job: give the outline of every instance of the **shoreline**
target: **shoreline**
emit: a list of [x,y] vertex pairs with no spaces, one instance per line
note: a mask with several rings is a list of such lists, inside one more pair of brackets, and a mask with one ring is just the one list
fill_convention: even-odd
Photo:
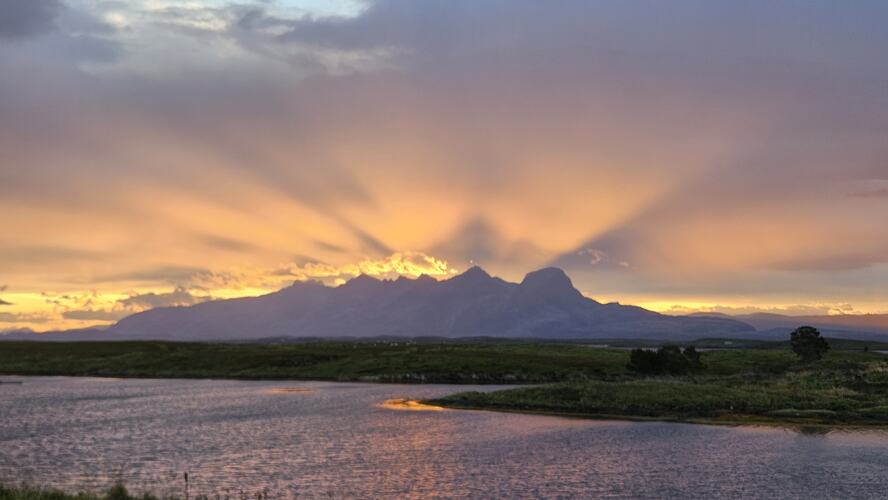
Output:
[[[229,381],[258,382],[307,382],[352,383],[386,385],[429,386],[438,385],[479,386],[499,386],[504,385],[516,388],[549,384],[550,382],[481,381],[477,382],[437,381],[425,381],[386,379],[376,379],[372,376],[364,378],[351,379],[331,378],[283,377],[273,377],[215,376],[192,376],[179,374],[166,376],[162,375],[103,374],[32,373],[16,373],[0,372],[0,377],[18,377],[27,378],[32,377],[53,378],[93,378],[111,380],[206,380]],[[0,385],[21,385],[23,381],[0,380]]]
[[[829,422],[801,419],[779,419],[753,415],[733,414],[735,418],[680,416],[675,415],[649,416],[612,413],[584,412],[576,412],[539,408],[515,408],[493,405],[472,405],[447,402],[449,395],[439,399],[410,399],[383,401],[374,406],[383,408],[416,411],[438,411],[442,409],[460,411],[487,411],[503,413],[535,415],[590,420],[604,420],[634,422],[654,422],[677,423],[696,425],[712,425],[733,427],[748,426],[791,428],[795,427],[852,430],[888,430],[888,422]],[[0,374],[0,376],[34,377],[95,378],[114,380],[195,380],[241,381],[250,382],[297,382],[356,383],[374,385],[403,385],[407,386],[462,385],[514,385],[518,388],[535,386],[546,387],[539,384],[474,384],[386,382],[357,380],[245,378],[215,377],[176,377],[124,376],[7,374]],[[21,385],[23,381],[4,381],[0,380],[0,384]]]
[[573,345],[534,343],[324,343],[274,345],[145,343],[118,343],[5,343],[0,350],[0,375],[12,377],[85,377],[110,379],[243,381],[285,385],[314,382],[416,386],[447,385],[449,395],[426,399],[436,405],[450,408],[538,414],[564,417],[635,421],[657,421],[720,425],[776,425],[785,427],[888,428],[888,359],[882,354],[834,350],[815,363],[801,363],[789,349],[704,351],[700,355],[701,367],[689,373],[674,374],[641,372],[630,365],[630,351]]
[[771,418],[754,416],[742,416],[748,418],[724,419],[708,417],[650,416],[629,415],[606,413],[588,413],[538,409],[508,408],[504,407],[477,405],[460,405],[434,399],[428,400],[418,400],[420,404],[437,406],[446,409],[457,411],[486,411],[502,413],[534,415],[589,420],[633,422],[657,422],[696,425],[706,425],[730,427],[757,427],[778,428],[803,432],[803,430],[812,428],[828,430],[882,430],[888,432],[888,422],[858,423],[841,422],[833,423],[819,421],[797,420],[780,420]]

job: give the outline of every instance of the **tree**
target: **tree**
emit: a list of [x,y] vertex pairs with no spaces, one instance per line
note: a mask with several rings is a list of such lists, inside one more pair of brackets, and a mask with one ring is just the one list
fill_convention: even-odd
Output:
[[653,351],[638,348],[632,350],[630,354],[630,361],[627,367],[632,371],[643,373],[654,373],[659,371],[657,353]]
[[641,349],[633,349],[630,354],[630,361],[627,367],[631,371],[654,374],[667,373],[675,375],[680,375],[699,370],[703,368],[699,352],[691,346],[682,350],[679,346],[665,345],[656,351]]
[[824,353],[830,349],[828,342],[824,339],[816,328],[809,326],[801,326],[791,333],[790,343],[792,349],[799,357],[802,362],[807,363],[821,359]]
[[693,371],[699,370],[704,367],[701,358],[700,353],[696,350],[694,346],[689,346],[683,350],[683,355],[688,361],[690,370]]

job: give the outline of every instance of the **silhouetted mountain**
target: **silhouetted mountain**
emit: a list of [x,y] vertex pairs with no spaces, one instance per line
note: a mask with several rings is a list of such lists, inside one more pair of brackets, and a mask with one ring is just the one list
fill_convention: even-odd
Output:
[[553,338],[575,339],[590,338],[654,338],[687,339],[736,336],[754,331],[750,325],[732,319],[676,317],[662,315],[638,307],[599,303],[580,294],[562,270],[553,268],[532,272],[518,285],[488,275],[482,268],[474,267],[460,275],[440,282],[428,277],[382,281],[368,276],[361,276],[335,288],[312,282],[300,282],[274,293],[259,297],[212,301],[186,307],[159,308],[126,317],[110,328],[110,332],[125,338],[190,340],[251,339],[274,337],[358,337],[399,336]]
[[80,341],[122,340],[119,335],[109,334],[106,327],[93,327],[90,328],[36,332],[28,328],[16,329],[0,331],[0,341]]
[[757,313],[754,314],[735,316],[736,319],[749,323],[761,330],[765,330],[780,334],[788,332],[802,325],[814,326],[827,336],[835,338],[879,339],[884,340],[888,339],[888,314],[832,315],[789,316],[770,313]]

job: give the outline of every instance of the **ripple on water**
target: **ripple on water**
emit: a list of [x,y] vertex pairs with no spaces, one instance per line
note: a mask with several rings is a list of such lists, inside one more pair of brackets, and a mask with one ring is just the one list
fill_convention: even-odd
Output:
[[[137,491],[148,489],[162,495],[183,494],[183,472],[189,472],[190,495],[270,492],[272,497],[360,497],[537,498],[544,497],[679,498],[880,498],[888,488],[888,435],[876,432],[809,435],[780,429],[720,427],[651,422],[598,421],[477,411],[414,411],[414,402],[468,389],[464,386],[425,386],[307,383],[292,387],[278,382],[203,380],[105,380],[34,377],[21,384],[0,385],[0,479],[19,480],[68,489],[100,489],[120,478]],[[269,397],[269,393],[299,395],[295,397]],[[488,385],[471,390],[495,390]]]

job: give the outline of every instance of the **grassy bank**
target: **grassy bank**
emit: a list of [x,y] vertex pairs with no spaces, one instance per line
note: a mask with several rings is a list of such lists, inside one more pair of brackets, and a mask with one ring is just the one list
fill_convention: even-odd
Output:
[[603,377],[624,372],[627,352],[618,350],[594,349],[580,345],[520,342],[380,342],[318,342],[291,344],[229,344],[150,342],[0,342],[0,374],[184,378],[293,379],[422,383],[538,383]]
[[810,365],[799,365],[787,351],[706,352],[702,358],[708,369],[693,376],[677,377],[627,377],[620,379],[578,381],[486,393],[471,392],[455,394],[428,403],[449,407],[542,413],[604,418],[608,417],[696,422],[727,423],[888,426],[888,358],[878,354],[831,352],[822,360]]
[[186,378],[289,379],[422,383],[482,383],[551,384],[490,393],[461,393],[430,402],[441,406],[588,416],[736,423],[742,422],[861,425],[888,425],[888,356],[860,350],[831,350],[818,362],[803,366],[786,346],[774,343],[759,349],[714,350],[702,353],[703,370],[687,376],[643,376],[628,370],[629,351],[566,343],[516,342],[444,342],[370,341],[362,342],[317,342],[286,344],[228,344],[148,342],[86,342],[68,343],[0,342],[0,374]]
[[154,495],[146,494],[139,496],[133,495],[128,492],[125,486],[119,484],[112,487],[107,491],[99,494],[83,492],[75,493],[67,493],[59,490],[51,489],[46,489],[28,486],[10,486],[0,483],[0,500],[159,500]]
[[[353,381],[471,383],[540,383],[576,380],[613,380],[631,376],[626,367],[630,351],[566,343],[522,342],[436,342],[377,341],[373,342],[315,342],[284,344],[246,344],[147,342],[0,342],[0,374],[177,378],[298,379]],[[725,376],[743,373],[778,374],[794,369],[798,363],[788,348],[778,346],[767,349],[740,349],[709,351],[704,354],[707,375]],[[839,369],[888,358],[876,353],[833,350],[818,366],[822,369]]]

